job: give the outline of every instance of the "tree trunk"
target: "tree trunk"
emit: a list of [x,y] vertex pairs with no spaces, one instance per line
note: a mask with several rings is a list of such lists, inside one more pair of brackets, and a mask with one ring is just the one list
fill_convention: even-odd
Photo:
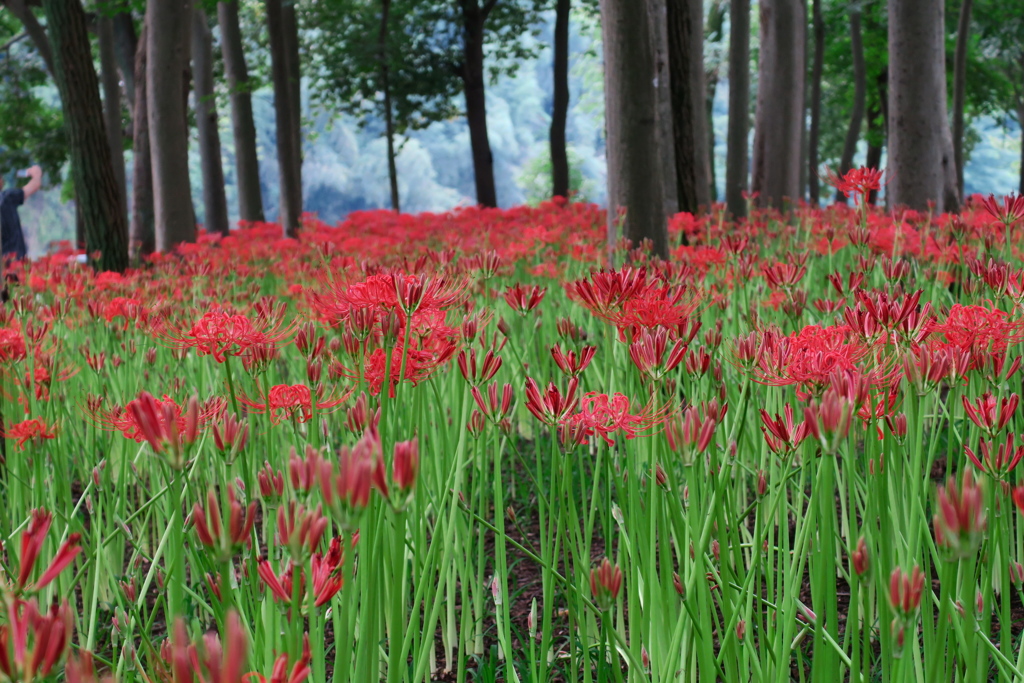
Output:
[[758,91],[753,158],[752,190],[758,195],[758,204],[783,209],[801,197],[800,175],[804,157],[801,153],[804,124],[804,52],[805,38],[804,12],[801,0],[762,0],[761,5],[761,30]]
[[810,97],[810,126],[808,142],[808,173],[809,201],[812,206],[818,206],[820,201],[820,191],[818,171],[819,159],[819,148],[821,109],[821,94],[825,37],[825,28],[821,10],[821,0],[813,0],[812,12],[813,16],[814,57]]
[[636,10],[637,0],[601,0],[602,31],[604,47],[608,177],[608,211],[610,248],[615,244],[615,229],[620,211],[624,211],[623,235],[634,247],[649,239],[655,255],[665,258],[669,255],[667,225],[663,209],[661,183],[650,181],[650,161],[658,158],[657,126],[655,117],[656,95],[653,77],[655,68],[646,12]]
[[677,186],[676,156],[674,142],[676,124],[672,98],[672,82],[669,51],[669,38],[667,26],[668,0],[648,0],[647,4],[649,36],[651,36],[655,70],[656,114],[659,157],[657,165],[652,167],[651,180],[662,184],[662,193],[665,216],[672,216],[681,210]]
[[703,58],[703,10],[701,0],[667,0],[667,20],[674,127],[675,174],[678,197],[678,210],[696,214],[701,208],[708,209],[711,202],[708,140]]
[[229,235],[229,228],[217,109],[214,89],[212,37],[205,12],[198,6],[193,10],[192,45],[193,70],[195,85],[195,107],[203,183],[204,225],[207,232]]
[[292,119],[295,111],[291,100],[290,71],[286,41],[282,24],[282,0],[266,0],[266,10],[270,44],[275,109],[277,145],[280,181],[279,219],[287,236],[296,237],[299,231],[302,208],[301,178],[296,174],[298,152],[296,148]]
[[945,142],[943,129],[946,119],[946,97],[943,30],[943,0],[890,0],[888,6],[889,72],[889,129],[888,142],[890,174],[888,188],[891,206],[903,206],[925,212],[932,203],[937,212],[942,212],[945,176],[943,161]]
[[553,185],[552,196],[569,198],[570,189],[569,166],[566,143],[566,126],[569,103],[568,68],[569,44],[569,27],[571,7],[571,0],[557,0],[553,48],[554,57],[553,70],[553,110],[550,131],[550,147]]
[[191,16],[191,2],[187,0],[148,0],[146,21],[148,46],[146,80],[155,221],[156,247],[159,251],[173,250],[179,243],[195,242],[195,223],[190,190],[186,117],[183,99],[187,27]]
[[281,6],[284,43],[287,55],[289,98],[292,108],[291,122],[295,153],[293,160],[293,166],[300,190],[300,202],[302,185],[302,161],[303,157],[302,140],[301,74],[298,26],[295,6],[296,0],[285,0]]
[[[861,20],[861,11],[858,5],[852,5],[850,12],[850,31],[852,58],[854,77],[854,99],[839,167],[839,173],[840,177],[846,174],[853,167],[853,161],[864,115],[866,94],[866,76],[865,61],[862,41]],[[848,197],[837,189],[835,195],[835,201],[846,203]],[[878,168],[869,164],[869,168]]]
[[144,24],[137,46],[134,65],[134,78],[136,85],[136,98],[133,110],[133,197],[129,244],[131,261],[135,262],[140,256],[147,256],[155,251],[155,221],[151,155],[150,150],[149,124],[147,86],[147,29]]
[[130,10],[126,8],[121,12],[112,17],[113,23],[115,56],[118,68],[121,74],[130,111],[134,111],[135,103],[135,79],[134,68],[137,51],[137,40],[134,24]]
[[462,3],[464,44],[463,53],[463,75],[467,121],[469,129],[478,204],[485,207],[498,207],[494,176],[493,159],[487,129],[483,41],[486,15],[477,0],[467,0]]
[[736,218],[746,216],[747,208],[744,196],[747,190],[748,176],[749,86],[750,82],[749,61],[750,0],[730,0],[729,87],[729,114],[727,136],[726,183],[725,196],[728,212]]
[[236,177],[239,206],[239,218],[243,221],[264,221],[256,137],[248,73],[241,36],[237,0],[218,2],[218,18],[224,67],[230,94],[232,129],[235,149]]
[[105,126],[115,178],[122,208],[127,212],[127,193],[121,106],[121,97],[120,80],[115,53],[115,34],[113,18],[100,14],[97,19],[97,27],[103,96]]
[[44,0],[43,5],[46,14],[54,60],[54,75],[60,92],[71,155],[74,182],[83,217],[87,253],[101,252],[96,266],[103,270],[123,271],[128,265],[126,214],[118,188],[106,134],[98,80],[93,64],[85,14],[79,0]]
[[957,188],[962,197],[964,187],[963,170],[964,162],[964,128],[967,50],[970,33],[970,21],[972,6],[972,0],[962,0],[959,16],[954,62],[952,140],[957,179]]
[[25,0],[4,0],[4,5],[10,10],[12,14],[20,20],[31,40],[36,51],[43,60],[51,76],[55,75],[55,68],[53,54],[50,40],[47,36],[46,30],[38,21],[27,4]]
[[394,143],[395,131],[392,108],[390,78],[389,59],[387,41],[391,0],[382,0],[381,23],[378,44],[381,72],[381,82],[384,98],[385,128],[387,147],[387,156],[392,208],[396,213],[400,212],[400,202],[395,147]]
[[[718,200],[715,147],[716,142],[713,122],[714,104],[719,76],[719,66],[715,65],[712,69],[705,69],[704,74],[705,92],[705,119],[707,134],[709,193],[709,199],[712,203]],[[716,0],[711,6],[706,22],[704,37],[706,42],[721,43],[724,32],[724,24],[727,5],[727,0]],[[700,59],[703,61],[703,52]]]

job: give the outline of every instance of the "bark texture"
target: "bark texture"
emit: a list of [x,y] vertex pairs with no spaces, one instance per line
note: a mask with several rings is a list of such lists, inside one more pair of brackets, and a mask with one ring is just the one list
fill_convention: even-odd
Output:
[[747,191],[748,175],[749,88],[750,79],[749,61],[750,0],[730,0],[729,89],[729,113],[727,137],[726,184],[725,190],[727,211],[736,218],[746,216],[746,202],[743,195]]
[[262,202],[256,136],[248,72],[241,35],[237,0],[218,2],[218,17],[223,61],[230,95],[232,130],[235,150],[236,178],[239,206],[239,218],[243,221],[264,221],[264,215]]
[[212,37],[205,12],[197,6],[193,11],[192,42],[193,71],[195,84],[195,108],[203,182],[204,226],[207,231],[228,235],[229,229],[224,174],[222,163],[218,116],[214,89]]
[[187,86],[185,82],[188,26],[191,20],[191,2],[187,0],[147,0],[147,65],[146,80],[156,239],[156,248],[160,251],[173,250],[178,244],[195,241],[196,233],[189,178],[187,118],[182,94]]
[[570,189],[569,166],[566,142],[566,126],[569,102],[568,70],[569,38],[569,28],[571,5],[571,0],[557,0],[553,47],[553,110],[549,136],[553,182],[552,196],[568,198]]
[[79,206],[82,213],[86,251],[91,254],[100,252],[95,266],[103,270],[123,271],[128,265],[126,212],[118,188],[106,134],[98,80],[93,64],[85,14],[79,0],[44,0],[43,6],[46,14],[54,61],[54,75],[60,92],[71,154],[72,171]]
[[462,73],[467,119],[469,129],[478,204],[485,207],[498,207],[494,177],[493,158],[487,130],[484,61],[484,29],[487,17],[494,4],[494,0],[489,0],[486,6],[481,6],[477,0],[466,0],[462,3],[463,35],[464,39]]
[[954,62],[953,104],[952,121],[952,134],[954,158],[956,169],[958,193],[962,196],[964,185],[963,175],[964,157],[964,131],[967,50],[970,33],[970,20],[972,8],[972,0],[962,0],[959,16]]
[[889,70],[889,132],[888,139],[889,181],[887,192],[892,206],[902,206],[921,211],[928,211],[930,203],[938,213],[944,210],[945,162],[952,164],[952,159],[945,160],[946,90],[945,80],[942,0],[890,0],[888,6]]
[[124,145],[121,110],[121,97],[120,78],[117,65],[114,22],[112,17],[100,15],[97,19],[97,28],[103,97],[103,106],[105,127],[115,178],[123,209],[127,212],[127,199],[126,170],[124,156]]
[[[849,14],[852,59],[854,76],[854,99],[839,166],[838,172],[840,176],[845,174],[853,167],[853,160],[865,112],[866,90],[866,72],[861,29],[861,11],[858,5],[853,5]],[[844,203],[848,200],[846,195],[837,189],[835,195],[835,201]]]
[[126,9],[112,17],[114,34],[115,56],[124,86],[125,92],[130,110],[134,110],[135,102],[135,83],[134,66],[138,40],[136,34],[134,24],[130,10]]
[[266,0],[266,10],[270,42],[275,109],[277,146],[281,189],[279,209],[280,218],[285,234],[292,237],[297,236],[299,230],[302,210],[302,193],[301,178],[297,170],[301,165],[293,128],[294,105],[291,101],[292,93],[290,82],[291,69],[289,65],[287,42],[283,25],[281,0]]
[[821,9],[821,0],[813,0],[812,10],[813,24],[813,38],[814,57],[810,93],[810,127],[808,135],[808,176],[809,200],[812,206],[818,206],[820,199],[820,186],[818,173],[821,108],[821,95],[825,38],[825,27]]
[[657,129],[659,158],[656,171],[651,173],[651,180],[661,182],[665,214],[670,217],[679,211],[679,201],[677,190],[676,156],[674,146],[675,125],[672,96],[672,80],[670,73],[669,38],[667,24],[667,0],[648,0],[647,5],[649,28],[654,54]]
[[615,242],[615,228],[623,211],[623,236],[636,246],[649,239],[655,254],[664,258],[668,256],[667,224],[663,210],[661,183],[650,181],[650,161],[658,158],[653,55],[646,12],[640,11],[637,0],[601,0],[604,51],[608,173],[608,207],[610,244]]
[[801,197],[802,138],[804,129],[805,31],[803,6],[800,0],[762,0],[760,7],[761,30],[758,92],[753,155],[752,190],[758,194],[758,205],[784,209]]
[[133,196],[129,243],[130,247],[130,257],[132,262],[155,251],[155,223],[151,157],[150,150],[147,84],[147,30],[144,26],[139,37],[134,65],[134,73],[136,85],[136,98],[133,110]]
[[703,53],[703,13],[701,0],[667,0],[667,23],[670,61],[671,93],[674,127],[673,144],[675,159],[676,192],[678,196],[678,210],[693,213],[709,207],[711,203],[711,184],[708,124],[706,119]]
[[378,42],[378,48],[381,67],[381,86],[383,90],[385,121],[385,132],[387,147],[388,167],[392,209],[396,212],[400,212],[400,203],[395,146],[394,142],[395,134],[395,127],[393,117],[387,40],[388,36],[391,0],[382,0],[382,8]]

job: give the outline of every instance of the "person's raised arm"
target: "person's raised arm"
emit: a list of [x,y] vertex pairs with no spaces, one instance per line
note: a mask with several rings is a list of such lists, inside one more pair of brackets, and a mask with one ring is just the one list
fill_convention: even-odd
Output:
[[41,188],[42,176],[42,171],[39,165],[35,165],[27,169],[30,180],[22,189],[26,198],[30,197]]

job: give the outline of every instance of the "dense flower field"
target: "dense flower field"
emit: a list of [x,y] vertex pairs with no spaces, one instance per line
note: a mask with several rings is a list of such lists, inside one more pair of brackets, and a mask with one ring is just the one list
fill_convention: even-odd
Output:
[[94,273],[62,253],[18,269],[0,317],[4,431],[0,672],[14,682],[65,676],[70,683],[112,678],[123,683],[366,683],[372,681],[1023,681],[1024,486],[1018,486],[1024,449],[1024,411],[1018,410],[1024,340],[1023,199],[975,199],[961,216],[886,213],[863,206],[800,210],[788,221],[766,212],[733,226],[719,214],[672,219],[673,257],[667,264],[619,250],[608,269],[603,211],[579,204],[413,216],[363,212],[332,228],[309,218],[301,241],[280,239],[277,225],[257,225],[162,256],[129,274]]

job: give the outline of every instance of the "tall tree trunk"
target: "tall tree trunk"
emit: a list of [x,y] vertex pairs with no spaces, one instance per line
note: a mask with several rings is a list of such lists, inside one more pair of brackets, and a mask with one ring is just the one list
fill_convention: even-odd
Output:
[[298,25],[295,5],[298,0],[285,0],[282,4],[282,21],[285,47],[287,55],[289,98],[292,108],[291,122],[295,153],[293,160],[294,171],[299,180],[300,194],[302,186],[302,161],[303,157],[302,140],[301,71]]
[[387,40],[388,36],[388,26],[391,4],[391,0],[382,0],[382,6],[380,30],[378,44],[381,73],[381,84],[384,96],[385,130],[387,146],[387,156],[392,208],[396,213],[400,211],[400,202],[395,147],[394,143],[395,131],[393,116],[391,94],[389,59]]
[[967,53],[970,34],[970,20],[972,8],[972,0],[962,0],[959,16],[954,62],[952,130],[953,149],[956,171],[958,191],[962,197],[964,186],[963,172],[964,160],[964,127]]
[[83,216],[87,253],[101,252],[96,265],[103,270],[123,271],[128,265],[126,212],[118,188],[106,134],[98,80],[93,64],[85,14],[79,0],[44,0],[43,5],[46,15],[54,59],[55,77],[61,96],[72,161],[72,169],[76,191]]
[[129,243],[131,261],[135,262],[139,257],[147,256],[155,251],[155,221],[151,155],[150,150],[149,124],[147,86],[147,29],[144,23],[137,45],[134,66],[134,78],[136,85],[136,98],[133,110],[133,196]]
[[255,221],[260,222],[264,220],[255,129],[248,73],[241,36],[237,0],[226,0],[218,3],[218,17],[222,54],[230,94],[232,129],[235,149],[236,177],[239,206],[239,218],[243,221]]
[[710,207],[710,174],[703,61],[703,9],[701,0],[667,0],[667,20],[674,127],[675,174],[678,197],[678,210],[693,213]]
[[730,38],[728,75],[729,79],[729,114],[727,136],[726,183],[725,196],[728,212],[737,219],[746,215],[747,209],[744,197],[748,186],[749,87],[750,81],[749,56],[750,13],[750,0],[730,0]]
[[121,74],[130,111],[134,111],[135,103],[135,80],[134,67],[138,41],[130,9],[125,9],[112,17],[113,24],[115,56],[118,68]]
[[195,106],[203,182],[204,224],[207,232],[216,232],[225,235],[229,234],[229,228],[217,109],[214,89],[212,37],[205,12],[198,6],[193,9],[192,46],[193,70],[195,85]]
[[825,28],[821,10],[821,0],[813,0],[812,13],[813,17],[814,57],[810,95],[810,126],[808,144],[808,172],[809,200],[812,206],[819,206],[820,192],[818,171],[819,159],[819,148],[821,109],[821,94],[825,37]]
[[946,96],[942,0],[889,0],[888,8],[889,68],[889,130],[888,141],[890,176],[887,188],[891,206],[904,206],[924,212],[932,202],[937,212],[942,212],[945,176],[943,162],[945,143],[943,127],[946,122]]
[[[861,29],[861,11],[859,5],[853,4],[849,14],[852,59],[854,76],[854,99],[839,167],[839,175],[844,176],[852,167],[864,115],[866,95],[866,72]],[[835,195],[835,201],[846,203],[848,197],[837,189]],[[878,167],[867,165],[872,168]]]
[[610,246],[616,241],[614,231],[620,211],[624,211],[623,235],[636,247],[646,240],[651,242],[655,254],[665,259],[668,255],[667,221],[663,212],[662,184],[650,180],[650,160],[658,158],[656,121],[653,113],[657,102],[653,78],[655,68],[646,12],[637,10],[637,0],[601,0],[602,32],[604,48],[608,175],[608,210]]
[[38,21],[25,0],[3,0],[3,4],[10,10],[12,14],[20,20],[32,42],[36,51],[43,60],[51,76],[55,75],[55,68],[53,54],[50,41],[47,36],[46,30]]
[[569,166],[566,143],[566,127],[569,102],[568,69],[569,45],[569,27],[571,7],[571,0],[557,0],[553,47],[554,58],[553,69],[553,110],[549,136],[553,183],[552,196],[569,198],[570,189]]
[[478,204],[485,207],[498,207],[492,153],[487,130],[483,42],[484,38],[484,28],[487,16],[484,8],[480,6],[478,0],[466,0],[462,2],[463,26],[463,75],[467,121],[469,129]]
[[97,27],[103,96],[105,126],[114,173],[122,208],[127,212],[127,193],[121,106],[121,96],[120,81],[115,54],[115,35],[113,18],[100,14],[97,19]]
[[146,17],[147,39],[146,81],[155,219],[156,247],[159,251],[173,250],[179,243],[195,242],[196,234],[189,178],[188,138],[183,97],[188,28],[191,17],[191,2],[187,0],[148,0]]
[[279,206],[281,223],[287,236],[294,237],[299,234],[302,207],[301,179],[295,171],[298,154],[292,120],[295,111],[291,100],[290,71],[286,41],[282,24],[282,0],[266,0],[266,10],[270,44],[274,93],[277,145],[281,189]]
[[[714,104],[719,77],[718,64],[710,69],[705,68],[704,74],[705,92],[705,117],[707,136],[709,191],[709,196],[711,203],[717,201],[718,194],[716,174],[715,139],[715,134],[713,122]],[[705,42],[720,43],[724,34],[724,21],[728,4],[726,0],[716,0],[711,6],[706,22],[704,36]]]
[[661,181],[665,215],[670,216],[680,211],[677,183],[676,156],[674,145],[676,123],[672,98],[672,81],[669,50],[669,38],[667,24],[668,0],[647,0],[647,7],[649,28],[654,56],[657,130],[659,155],[657,164],[652,166],[651,181]]
[[759,205],[786,208],[787,203],[796,202],[801,196],[800,176],[804,158],[801,153],[804,124],[804,59],[805,31],[804,12],[801,0],[762,0],[761,5],[761,30],[758,91],[753,158],[752,189],[758,196]]

